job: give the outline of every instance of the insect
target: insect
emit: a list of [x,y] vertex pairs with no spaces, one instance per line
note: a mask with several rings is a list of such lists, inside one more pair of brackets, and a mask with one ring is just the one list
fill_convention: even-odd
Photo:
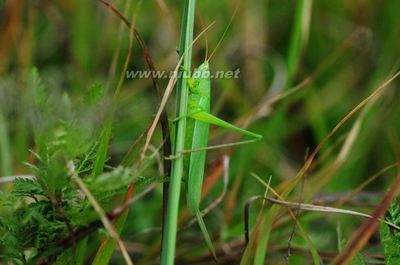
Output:
[[[215,116],[210,113],[211,87],[209,61],[206,59],[193,73],[194,78],[189,79],[189,91],[187,122],[185,146],[186,150],[182,153],[189,153],[184,158],[184,167],[187,173],[186,179],[187,191],[187,204],[189,212],[195,215],[206,243],[215,260],[216,260],[216,254],[214,249],[200,210],[199,208],[206,160],[206,150],[214,147],[208,147],[209,129],[209,125],[211,124],[241,133],[253,138],[253,140],[234,143],[232,144],[243,144],[260,140],[262,136],[235,126]],[[217,146],[217,148],[231,145],[230,144]]]

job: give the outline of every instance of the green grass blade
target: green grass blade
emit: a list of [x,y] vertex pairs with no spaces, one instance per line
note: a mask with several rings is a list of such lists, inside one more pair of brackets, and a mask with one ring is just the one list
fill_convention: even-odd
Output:
[[[173,161],[171,179],[169,189],[170,187],[167,209],[166,220],[163,235],[161,262],[162,265],[173,265],[174,263],[178,213],[182,178],[183,174],[183,157],[180,157]],[[193,34],[195,11],[195,0],[186,0],[183,17],[181,33],[180,55],[184,55],[183,64],[183,69],[191,69],[191,58],[192,54],[191,49],[191,45],[193,38]],[[187,80],[179,78],[178,80],[177,91],[177,117],[186,117],[187,113],[188,87]],[[176,125],[176,132],[174,146],[174,152],[175,154],[185,149],[186,118],[181,118]]]
[[8,137],[7,122],[0,109],[0,174],[3,175],[8,175],[12,174],[12,166],[10,148],[9,138]]
[[107,158],[107,153],[112,131],[112,122],[113,120],[111,116],[110,118],[108,118],[104,127],[103,128],[101,135],[100,141],[99,148],[97,152],[96,158],[92,174],[94,176],[99,176],[103,171]]
[[73,56],[74,59],[81,68],[81,69],[89,72],[93,69],[95,64],[96,56],[94,56],[96,50],[93,46],[96,42],[96,34],[88,34],[88,32],[92,32],[96,30],[95,23],[92,22],[96,19],[96,13],[92,12],[95,3],[92,1],[79,1],[74,4],[77,5],[76,12],[74,12],[71,23],[72,35],[71,41]]
[[297,4],[296,13],[294,18],[294,22],[292,32],[289,48],[287,62],[288,79],[290,84],[293,77],[297,70],[301,57],[302,52],[308,38],[309,25],[311,16],[312,0],[299,0]]
[[311,253],[314,265],[320,265],[321,263],[321,259],[316,248],[309,235],[306,231],[302,225],[299,220],[296,219],[295,222],[301,234],[304,239],[307,246]]
[[[113,238],[109,237],[107,237],[102,243],[92,263],[92,265],[108,265],[111,257],[114,251],[116,246],[116,242]],[[124,211],[116,220],[113,224],[115,229],[118,234],[120,234],[123,228],[126,221],[128,215],[128,211]]]
[[88,238],[87,237],[78,242],[76,249],[76,258],[75,256],[76,264],[79,265],[83,265],[85,261],[86,254],[88,242]]
[[258,242],[254,242],[256,245],[256,249],[254,261],[254,264],[264,264],[265,262],[266,253],[267,249],[265,246],[267,246],[269,241],[270,236],[272,229],[273,220],[275,216],[276,216],[280,209],[276,205],[272,206],[270,210],[265,213],[261,222],[261,230],[260,234],[261,236]]

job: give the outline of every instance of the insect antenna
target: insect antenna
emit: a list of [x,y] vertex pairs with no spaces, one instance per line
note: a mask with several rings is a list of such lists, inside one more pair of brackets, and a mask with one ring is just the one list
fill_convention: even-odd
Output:
[[234,18],[235,18],[240,5],[240,2],[239,2],[236,7],[234,12],[233,15],[232,15],[227,27],[226,28],[223,33],[222,36],[208,59],[209,61],[213,56],[214,54],[221,44],[227,33],[233,22]]
[[[207,61],[208,53],[208,49],[209,47],[208,42],[208,38],[206,33],[204,33],[205,47],[206,51],[205,52],[205,56],[204,61]],[[204,22],[201,16],[197,17],[199,18],[199,21],[202,29],[204,29]]]

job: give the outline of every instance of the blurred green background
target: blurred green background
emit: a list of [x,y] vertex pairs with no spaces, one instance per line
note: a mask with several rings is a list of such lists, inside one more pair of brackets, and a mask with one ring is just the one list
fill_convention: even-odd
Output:
[[[211,151],[208,156],[207,174],[216,173],[223,155],[229,153],[230,161],[228,191],[221,204],[206,216],[206,222],[222,252],[223,264],[238,264],[243,246],[243,211],[246,200],[252,196],[265,194],[265,187],[249,173],[254,172],[274,187],[295,175],[307,156],[339,121],[399,68],[400,34],[399,1],[352,0],[348,1],[314,0],[312,4],[309,28],[301,33],[302,43],[301,52],[290,70],[290,53],[297,1],[293,0],[237,1],[217,1],[205,0],[197,2],[196,35],[215,20],[214,24],[193,46],[193,66],[201,65],[207,51],[214,51],[239,3],[239,8],[222,42],[210,62],[212,71],[240,69],[240,79],[217,79],[212,81],[212,113],[243,127],[250,120],[249,129],[264,136],[261,142],[234,148],[232,153],[224,149]],[[52,1],[18,0],[2,0],[0,7],[0,176],[33,174],[25,162],[36,164],[35,156],[29,150],[37,151],[55,142],[58,130],[68,134],[62,147],[64,156],[71,160],[87,151],[93,140],[98,138],[112,104],[111,99],[121,75],[124,81],[117,99],[107,166],[117,167],[132,144],[151,122],[159,104],[150,79],[125,79],[122,65],[129,50],[129,31],[116,15],[98,1],[56,0]],[[316,159],[316,164],[288,200],[331,205],[377,172],[399,160],[400,126],[399,81],[395,80],[381,96],[342,127],[326,144]],[[135,25],[142,36],[157,69],[172,70],[178,60],[177,50],[183,1],[162,0],[125,2],[116,0],[112,3],[130,18],[135,17]],[[161,176],[155,163],[143,172],[143,180],[137,189],[137,194],[151,183],[160,183],[154,190],[132,206],[122,236],[137,265],[158,263],[162,201]],[[363,220],[357,217],[334,214],[304,213],[298,216],[323,258],[329,260],[338,252],[338,223],[346,241]],[[310,264],[311,259],[302,236],[295,232],[292,240],[291,257],[287,258],[289,240],[294,224],[287,214],[272,232],[267,255],[267,264]],[[370,214],[397,174],[393,166],[342,206]],[[177,264],[210,264],[199,230],[195,224],[178,234]],[[202,203],[203,209],[220,194],[223,187],[222,175],[220,171],[215,180],[209,178],[208,192]],[[382,249],[376,234],[362,253],[374,262],[382,261]],[[148,70],[136,41],[127,70]],[[97,232],[91,235],[85,260],[89,262],[95,254],[104,233]],[[211,128],[210,145],[229,141],[231,133],[219,128]],[[307,84],[270,106],[267,101],[307,80]],[[253,224],[262,203],[257,202],[251,209],[250,223]],[[166,107],[172,119],[175,111],[174,94]],[[2,192],[12,192],[12,182],[0,183]],[[121,254],[116,251],[111,264],[123,264]],[[159,131],[151,144],[157,147],[162,143]],[[181,228],[190,220],[182,216]],[[169,80],[161,80],[163,89]],[[186,202],[182,197],[182,211]]]

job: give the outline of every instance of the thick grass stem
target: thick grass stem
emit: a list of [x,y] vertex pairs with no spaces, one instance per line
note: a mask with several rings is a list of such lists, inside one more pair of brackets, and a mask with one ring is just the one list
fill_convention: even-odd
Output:
[[[183,171],[183,157],[179,157],[172,163],[172,172],[170,182],[170,188],[167,209],[165,228],[163,232],[163,238],[161,258],[161,265],[173,265],[174,263],[176,239],[178,214],[181,186]],[[193,35],[195,8],[195,0],[187,0],[185,4],[182,23],[180,47],[180,55],[184,55],[183,64],[183,69],[191,69],[191,58],[192,54],[191,49],[191,44],[193,39]],[[187,113],[188,85],[184,77],[177,80],[177,117],[186,117]],[[174,144],[174,154],[180,153],[184,149],[186,128],[186,118],[181,118],[176,124],[176,132]]]

